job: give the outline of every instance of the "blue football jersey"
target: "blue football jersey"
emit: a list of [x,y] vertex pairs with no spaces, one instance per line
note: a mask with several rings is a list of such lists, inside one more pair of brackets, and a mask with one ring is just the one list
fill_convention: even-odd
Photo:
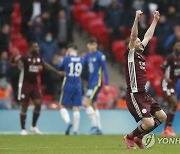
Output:
[[81,57],[79,56],[65,56],[61,64],[59,65],[59,69],[64,69],[66,75],[64,78],[63,84],[62,87],[62,92],[60,97],[60,101],[61,105],[66,106],[81,106],[82,104],[82,89],[81,80],[81,76],[83,65],[83,61]]
[[88,66],[89,72],[88,83],[88,87],[89,89],[92,85],[92,87],[96,85],[100,85],[101,84],[102,76],[103,76],[103,72],[104,72],[105,80],[105,84],[108,85],[109,83],[108,73],[106,63],[106,58],[104,54],[98,50],[93,53],[87,53],[87,55],[85,57],[84,61],[84,65],[87,64]]
[[72,85],[76,85],[81,84],[81,75],[83,67],[83,59],[79,56],[65,56],[63,59],[62,63],[60,64],[59,65],[59,69],[64,69],[64,70],[66,74],[65,78],[66,82],[69,86]]

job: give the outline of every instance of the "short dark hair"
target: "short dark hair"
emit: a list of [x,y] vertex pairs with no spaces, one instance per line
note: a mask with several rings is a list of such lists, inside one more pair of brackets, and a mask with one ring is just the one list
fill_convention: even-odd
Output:
[[75,50],[78,50],[78,46],[75,44],[68,44],[67,48],[71,48]]
[[96,38],[92,37],[88,39],[87,43],[98,43],[98,40]]

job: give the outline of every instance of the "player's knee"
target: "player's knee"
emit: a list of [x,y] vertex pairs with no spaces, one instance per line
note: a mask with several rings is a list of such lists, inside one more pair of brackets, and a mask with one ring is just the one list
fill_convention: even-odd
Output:
[[40,107],[41,105],[41,101],[37,100],[39,101],[35,101],[34,105],[35,103],[35,106]]
[[147,124],[147,125],[149,129],[153,128],[154,126],[154,120],[153,120],[151,121]]
[[86,113],[89,115],[93,115],[94,113],[94,108],[93,110],[92,106],[90,106],[86,108]]
[[24,104],[25,105],[21,105],[21,113],[26,113],[27,112],[27,108],[28,106]]
[[147,120],[146,120],[142,123],[144,123],[144,129],[146,130],[150,129],[154,127],[154,119],[152,118]]
[[36,111],[40,111],[41,109],[41,103],[37,103],[36,105],[35,103],[35,109]]
[[167,116],[164,112],[159,120],[161,122],[165,122],[167,118]]
[[166,113],[162,110],[161,109],[160,114],[159,113],[157,118],[161,123],[165,121],[166,121],[167,117]]

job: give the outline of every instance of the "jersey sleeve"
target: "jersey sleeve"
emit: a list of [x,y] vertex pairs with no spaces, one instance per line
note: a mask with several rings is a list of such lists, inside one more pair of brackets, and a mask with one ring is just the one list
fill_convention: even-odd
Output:
[[100,55],[100,63],[104,73],[105,79],[105,84],[108,85],[109,85],[109,79],[108,72],[106,64],[106,59],[105,55],[101,54],[103,55]]

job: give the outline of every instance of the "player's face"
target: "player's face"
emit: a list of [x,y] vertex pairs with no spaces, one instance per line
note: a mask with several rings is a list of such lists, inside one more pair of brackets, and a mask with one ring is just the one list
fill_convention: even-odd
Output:
[[87,48],[88,48],[90,52],[95,52],[97,49],[97,43],[95,42],[93,43],[89,43],[87,44]]
[[39,53],[39,47],[38,43],[34,43],[31,47],[30,49],[32,53]]
[[179,58],[180,56],[180,42],[176,43],[175,42],[174,49],[175,53]]
[[135,50],[139,52],[142,52],[144,49],[144,47],[140,39],[138,37],[135,42]]

